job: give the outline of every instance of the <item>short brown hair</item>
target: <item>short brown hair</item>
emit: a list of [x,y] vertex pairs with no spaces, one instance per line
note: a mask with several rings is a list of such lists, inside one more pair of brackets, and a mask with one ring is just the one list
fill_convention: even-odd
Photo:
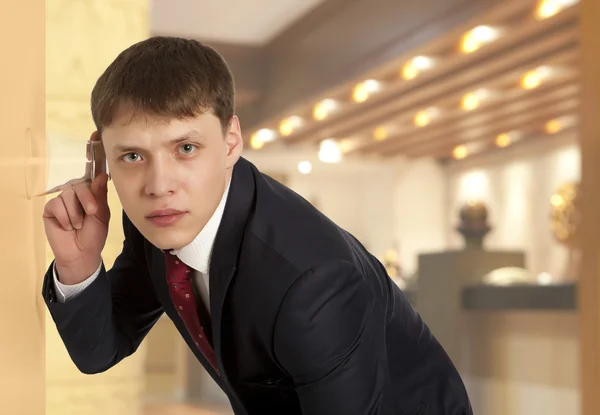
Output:
[[212,110],[219,119],[223,128],[226,128],[235,111],[235,97],[233,77],[224,59],[213,49],[198,41],[174,37],[159,36],[146,39],[131,46],[119,54],[97,81],[91,95],[91,109],[94,122],[98,131],[111,124],[120,106],[131,106],[135,112],[139,111],[145,114],[181,118],[194,117],[204,112]]

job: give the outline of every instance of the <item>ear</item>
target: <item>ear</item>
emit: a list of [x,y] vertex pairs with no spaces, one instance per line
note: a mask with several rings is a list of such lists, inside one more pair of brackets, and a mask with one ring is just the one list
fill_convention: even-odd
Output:
[[228,130],[225,136],[225,140],[227,155],[226,153],[227,163],[226,161],[227,168],[232,168],[236,163],[241,155],[243,148],[243,139],[242,135],[239,120],[235,114],[231,119],[229,125]]

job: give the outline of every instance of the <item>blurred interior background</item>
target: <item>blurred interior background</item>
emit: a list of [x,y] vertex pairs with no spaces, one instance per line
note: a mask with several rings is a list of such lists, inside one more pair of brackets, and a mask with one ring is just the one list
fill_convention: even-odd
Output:
[[[45,113],[43,122],[13,148],[44,162],[27,164],[25,184],[30,189],[82,173],[68,160],[82,149],[93,128],[88,99],[96,79],[118,53],[133,43],[155,34],[197,38],[216,48],[229,63],[237,83],[237,110],[246,139],[245,156],[265,172],[295,190],[364,243],[379,258],[448,351],[464,377],[477,415],[597,415],[600,411],[600,288],[597,261],[600,202],[595,196],[599,178],[598,117],[600,12],[595,0],[128,0],[54,0],[45,2]],[[48,314],[39,306],[46,321],[44,334],[31,334],[45,342],[45,407],[47,415],[154,415],[231,414],[225,397],[202,370],[166,316],[155,326],[137,354],[102,375],[81,375],[71,362]],[[33,244],[40,264],[26,269],[37,282],[52,258],[33,210],[41,203],[28,201],[22,214],[33,230],[14,260],[28,261]],[[121,250],[120,206],[113,188],[109,187],[113,219],[104,257],[108,267]],[[4,183],[22,196],[23,185]],[[21,176],[21,164],[11,169]]]

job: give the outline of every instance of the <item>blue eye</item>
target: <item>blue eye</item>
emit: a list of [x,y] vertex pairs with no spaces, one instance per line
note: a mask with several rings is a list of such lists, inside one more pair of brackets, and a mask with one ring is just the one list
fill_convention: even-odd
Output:
[[123,155],[123,160],[128,163],[132,163],[137,161],[141,159],[141,157],[139,154],[135,153],[129,153],[124,156]]
[[192,153],[196,148],[196,146],[192,144],[184,144],[179,148],[180,152],[184,154],[184,155],[188,155]]

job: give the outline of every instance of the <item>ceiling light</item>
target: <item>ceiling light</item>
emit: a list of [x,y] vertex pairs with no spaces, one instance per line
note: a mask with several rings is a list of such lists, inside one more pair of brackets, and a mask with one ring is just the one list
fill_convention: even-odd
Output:
[[361,103],[367,100],[371,94],[377,93],[380,89],[380,84],[378,81],[370,79],[363,82],[359,84],[354,88],[353,95],[353,100],[358,103]]
[[342,154],[340,149],[338,145],[334,139],[324,139],[320,144],[320,148],[318,156],[321,161],[327,163],[336,163],[340,161]]
[[571,115],[567,116],[563,116],[549,121],[545,124],[545,129],[548,134],[555,134],[564,130],[571,127],[575,126],[577,122],[577,117]]
[[274,130],[273,130],[265,128],[259,130],[254,134],[262,141],[266,143],[274,141],[276,137],[276,134]]
[[351,152],[360,147],[364,144],[364,137],[359,136],[353,136],[342,139],[338,139],[337,142],[338,147],[343,155]]
[[521,84],[523,88],[529,90],[534,89],[538,87],[545,81],[550,78],[553,72],[551,68],[547,66],[541,66],[524,74],[521,80]]
[[481,25],[474,28],[465,34],[462,39],[461,48],[464,53],[471,53],[479,49],[483,46],[494,41],[499,37],[500,33],[498,29],[490,27],[490,26]]
[[452,153],[453,157],[458,160],[459,159],[463,159],[467,157],[469,153],[467,147],[463,145],[462,145],[455,147]]
[[315,106],[313,111],[313,115],[316,120],[323,120],[333,111],[337,108],[337,102],[332,99],[325,99],[319,103]]
[[559,132],[564,128],[560,119],[554,119],[549,121],[545,124],[545,129],[548,134],[555,134]]
[[382,141],[388,138],[388,131],[385,127],[381,126],[378,127],[376,127],[373,131],[373,139],[377,141]]
[[312,170],[312,164],[308,161],[301,161],[298,165],[298,169],[300,173],[305,174],[309,174]]
[[256,150],[261,149],[264,145],[264,143],[257,134],[253,134],[250,140],[250,147]]
[[549,18],[559,13],[566,8],[571,6],[579,2],[579,0],[540,0],[536,12],[536,18],[540,19],[540,20],[544,19]]
[[477,96],[471,93],[472,94],[468,94],[463,98],[462,102],[462,106],[464,110],[470,111],[476,109],[479,105],[479,100]]
[[495,142],[497,147],[503,148],[506,147],[510,145],[512,141],[510,135],[507,133],[502,133],[497,136]]
[[434,59],[424,56],[417,56],[412,59],[405,64],[402,71],[402,75],[406,80],[410,80],[415,78],[421,73],[430,69],[434,67]]
[[287,118],[280,123],[279,129],[280,133],[284,136],[288,136],[292,134],[296,129],[302,126],[303,122],[302,118],[297,116],[292,116]]
[[467,111],[473,110],[479,107],[480,103],[484,100],[490,96],[489,91],[484,89],[480,89],[464,96],[462,100],[462,108]]
[[415,116],[414,120],[414,124],[419,127],[424,127],[428,125],[429,125],[433,118],[435,118],[439,113],[439,111],[435,108],[431,108],[418,112]]
[[255,149],[259,149],[263,147],[265,143],[267,143],[275,140],[276,136],[276,132],[270,129],[264,128],[254,133],[251,138],[250,143],[251,147]]
[[523,136],[523,132],[516,130],[512,130],[514,131],[505,132],[498,135],[495,140],[495,145],[500,148],[506,147],[519,141]]

